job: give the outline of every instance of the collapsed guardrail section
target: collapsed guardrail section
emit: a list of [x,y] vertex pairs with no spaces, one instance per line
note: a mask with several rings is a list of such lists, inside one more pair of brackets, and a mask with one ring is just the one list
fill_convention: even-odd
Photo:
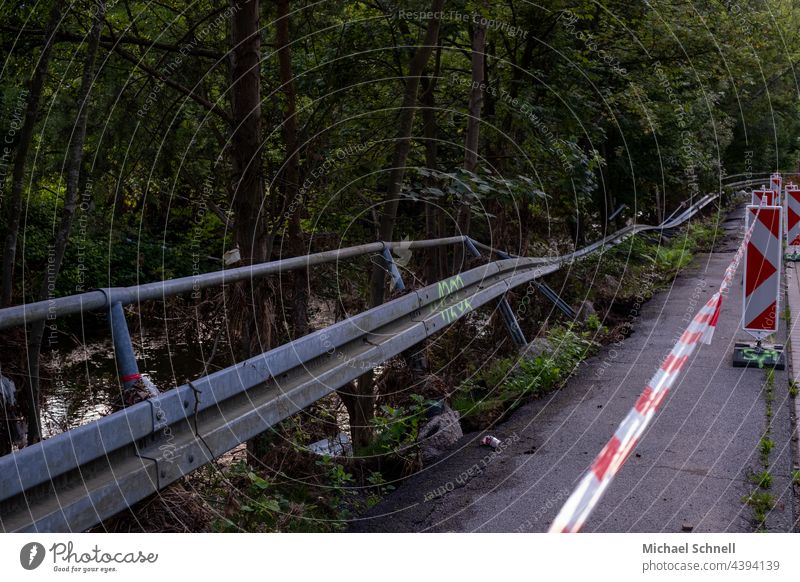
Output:
[[571,254],[555,257],[514,257],[465,237],[398,243],[377,243],[135,287],[99,291],[0,310],[0,330],[28,323],[55,313],[59,316],[156,299],[207,287],[372,253],[380,253],[397,246],[414,249],[461,244],[502,258],[418,290],[225,369],[212,373],[92,422],[0,458],[0,529],[7,532],[35,531],[48,532],[85,530],[138,502],[327,395],[490,302],[503,299],[509,290],[552,273],[570,262],[618,244],[637,233],[679,227],[720,196],[710,193],[659,226],[631,225]]

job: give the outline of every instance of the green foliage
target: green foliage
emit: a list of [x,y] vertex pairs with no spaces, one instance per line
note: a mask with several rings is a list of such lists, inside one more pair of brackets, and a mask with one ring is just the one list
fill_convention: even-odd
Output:
[[750,481],[758,486],[762,489],[770,489],[772,484],[772,475],[767,469],[759,473],[750,475]]
[[597,314],[593,313],[587,317],[585,325],[588,330],[594,332],[601,332],[604,328],[600,319]]
[[656,264],[659,270],[670,272],[676,272],[681,270],[691,262],[693,255],[684,248],[666,247],[660,247],[656,252]]
[[770,493],[758,490],[753,492],[748,496],[742,498],[742,502],[746,504],[752,508],[755,521],[759,529],[764,529],[768,514],[776,505],[776,498]]
[[393,407],[385,404],[381,406],[372,421],[375,432],[375,439],[370,448],[370,453],[395,456],[401,459],[409,468],[417,463],[417,440],[420,428],[425,422],[426,412],[436,403],[416,394],[409,396],[410,404]]
[[580,362],[596,350],[597,344],[590,339],[596,328],[581,332],[575,331],[573,326],[552,328],[546,336],[546,345],[552,348],[538,355],[523,355],[518,358],[500,358],[482,367],[470,378],[462,383],[452,398],[452,404],[466,422],[484,426],[523,403],[528,398],[544,394],[558,387],[576,368]]
[[328,479],[328,485],[322,490],[312,490],[300,485],[266,479],[252,470],[244,463],[240,462],[226,468],[223,477],[217,476],[217,481],[203,494],[206,498],[219,500],[219,514],[225,513],[226,517],[221,517],[212,524],[212,530],[220,532],[317,532],[340,531],[350,515],[345,502],[352,489],[353,476],[345,471],[344,467],[328,458],[324,458],[318,462]]
[[367,479],[367,483],[370,485],[365,503],[366,507],[369,508],[373,507],[386,495],[395,489],[394,485],[387,484],[383,475],[377,471],[371,471]]
[[775,445],[774,441],[768,437],[764,436],[759,442],[759,450],[762,456],[768,457]]

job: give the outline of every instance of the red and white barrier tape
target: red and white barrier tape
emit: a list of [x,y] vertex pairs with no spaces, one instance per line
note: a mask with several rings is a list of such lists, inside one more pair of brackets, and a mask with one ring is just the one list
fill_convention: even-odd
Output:
[[595,459],[590,468],[559,512],[549,529],[551,533],[571,533],[578,532],[598,503],[607,488],[634,448],[688,360],[700,342],[710,344],[716,327],[724,296],[732,281],[752,234],[756,221],[753,221],[734,257],[726,270],[718,290],[698,312],[649,382],[628,414],[619,426],[610,440]]

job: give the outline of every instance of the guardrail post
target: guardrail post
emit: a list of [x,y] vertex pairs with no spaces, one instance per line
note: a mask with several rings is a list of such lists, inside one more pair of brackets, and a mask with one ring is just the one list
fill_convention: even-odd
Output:
[[119,376],[125,390],[129,390],[142,377],[139,371],[123,308],[121,302],[116,302],[111,305],[109,312],[110,324]]
[[524,347],[528,343],[520,326],[505,296],[500,299],[499,304],[500,311],[506,326],[513,340],[518,347]]
[[[528,343],[511,307],[506,297],[504,296],[499,299],[498,304],[502,318],[513,340],[518,347],[524,347]],[[467,250],[475,257],[482,256],[471,239],[465,236],[464,243]],[[508,254],[497,251],[498,256],[502,258],[510,258]]]
[[384,247],[382,254],[385,260],[389,272],[394,282],[395,289],[404,290],[405,288],[402,278],[391,253],[390,248]]
[[[574,320],[577,316],[576,312],[551,288],[546,283],[535,280],[532,281],[536,288],[560,310],[568,317]],[[496,253],[500,258],[507,259],[513,258],[510,255],[502,251],[497,250]]]
[[475,257],[479,257],[480,253],[474,244],[471,238],[465,237],[464,243],[468,251]]
[[577,316],[576,312],[562,299],[560,297],[556,291],[551,288],[544,282],[534,280],[533,282],[539,292],[540,292],[546,297],[561,311],[570,319],[575,319]]

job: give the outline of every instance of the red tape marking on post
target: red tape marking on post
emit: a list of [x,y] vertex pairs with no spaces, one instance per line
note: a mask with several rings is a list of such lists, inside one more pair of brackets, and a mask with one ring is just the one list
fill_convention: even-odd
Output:
[[718,290],[698,312],[645,388],[610,440],[593,462],[552,523],[549,532],[573,533],[579,531],[600,500],[616,474],[629,456],[682,371],[683,366],[693,353],[699,343],[710,343],[718,318],[724,296],[730,285],[752,235],[756,221],[753,221],[729,266],[726,270]]

